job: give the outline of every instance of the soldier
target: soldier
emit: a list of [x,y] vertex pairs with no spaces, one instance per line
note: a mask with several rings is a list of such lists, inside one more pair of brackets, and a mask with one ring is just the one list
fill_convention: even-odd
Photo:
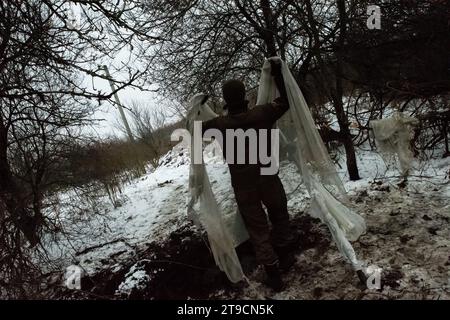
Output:
[[[258,159],[257,163],[249,164],[249,141],[245,140],[245,150],[237,150],[237,144],[233,143],[235,149],[233,155],[244,152],[246,163],[237,163],[236,159],[230,163],[226,156],[226,147],[228,143],[224,140],[222,148],[230,170],[231,180],[239,210],[243,219],[256,254],[257,261],[264,266],[267,276],[264,283],[276,291],[281,291],[284,287],[281,277],[281,271],[287,271],[295,261],[292,250],[298,239],[291,233],[285,191],[278,175],[278,168],[275,174],[269,175],[261,175],[261,168],[268,165],[262,164]],[[270,154],[271,150],[271,131],[275,123],[289,108],[287,95],[281,71],[281,62],[271,61],[272,67],[272,74],[281,96],[271,104],[257,106],[249,111],[248,102],[245,98],[246,94],[245,84],[238,80],[230,80],[225,82],[222,89],[224,99],[226,104],[223,108],[228,110],[228,114],[210,120],[203,123],[202,128],[203,132],[209,129],[216,129],[222,132],[222,136],[227,140],[226,129],[253,129],[257,131],[258,147],[260,143],[260,139],[264,139]],[[272,234],[271,234],[266,214],[263,208],[262,203],[267,209],[268,216],[272,226]],[[261,138],[259,129],[266,129],[269,134]]]

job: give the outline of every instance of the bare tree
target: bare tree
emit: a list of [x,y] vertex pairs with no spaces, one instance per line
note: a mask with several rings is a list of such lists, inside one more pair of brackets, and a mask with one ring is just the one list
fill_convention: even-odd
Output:
[[[22,272],[28,258],[28,250],[25,246],[24,235],[32,247],[39,243],[40,229],[51,226],[45,215],[45,194],[51,191],[56,183],[59,161],[72,141],[80,135],[76,128],[87,123],[96,105],[103,101],[110,100],[114,92],[102,92],[93,88],[85,81],[87,77],[107,79],[98,62],[112,59],[117,52],[126,47],[132,49],[144,41],[149,44],[158,41],[141,17],[142,9],[140,1],[130,1],[114,4],[109,1],[28,0],[24,1],[9,1],[0,3],[0,271],[0,287],[23,283]],[[147,69],[145,64],[117,66],[112,73],[121,72],[122,79],[112,79],[118,91],[128,86],[142,87],[145,80],[141,78]],[[69,9],[74,4],[81,16],[76,24]]]
[[133,129],[138,140],[140,142],[147,146],[147,149],[150,154],[149,157],[153,166],[156,167],[160,156],[163,151],[164,147],[167,143],[167,137],[163,134],[162,129],[166,123],[166,115],[164,111],[153,106],[150,106],[137,101],[132,101],[131,105],[132,113],[132,122]]
[[[257,86],[259,69],[265,57],[278,55],[287,61],[302,88],[307,73],[312,73],[318,77],[319,90],[324,93],[333,104],[340,128],[339,137],[345,147],[350,178],[354,180],[359,178],[352,138],[346,113],[343,107],[342,58],[339,48],[346,36],[346,9],[338,10],[338,3],[342,8],[342,2],[322,1],[306,1],[302,3],[295,1],[275,1],[261,0],[257,2],[249,2],[237,0],[232,2],[204,1],[186,4],[182,9],[170,7],[164,0],[148,7],[154,16],[159,16],[170,41],[160,43],[155,58],[156,66],[153,70],[156,79],[165,86],[164,90],[178,93],[180,99],[186,99],[195,92],[202,91],[218,93],[221,82],[228,77],[237,77],[246,81],[252,89]],[[157,11],[162,3],[166,4],[166,16]],[[333,51],[336,58],[335,66],[330,62]],[[334,74],[335,83],[330,81],[329,72]],[[177,24],[167,17],[178,17]],[[341,12],[338,17],[334,12]],[[314,71],[315,66],[321,71]]]
[[[416,2],[380,2],[383,13],[383,32],[367,28],[367,7],[371,1],[327,0],[315,0],[295,1],[291,0],[229,1],[225,2],[212,0],[177,2],[159,0],[146,3],[146,10],[163,38],[149,55],[156,62],[152,65],[151,74],[160,85],[161,92],[180,101],[186,101],[192,94],[203,91],[219,96],[221,82],[227,78],[239,78],[245,81],[252,90],[257,86],[260,67],[265,57],[279,55],[286,61],[303,91],[326,140],[335,140],[344,146],[349,176],[352,180],[359,179],[354,140],[359,138],[350,131],[350,118],[354,109],[343,101],[353,96],[358,103],[365,100],[357,98],[364,92],[370,93],[373,111],[369,113],[376,117],[395,99],[408,99],[448,91],[450,86],[446,64],[446,51],[441,49],[448,46],[448,38],[444,34],[447,28],[443,12],[448,9],[444,1],[423,0]],[[330,128],[330,118],[335,118],[339,126],[339,132]],[[427,48],[424,43],[432,43],[432,48]],[[428,38],[423,30],[430,30]]]

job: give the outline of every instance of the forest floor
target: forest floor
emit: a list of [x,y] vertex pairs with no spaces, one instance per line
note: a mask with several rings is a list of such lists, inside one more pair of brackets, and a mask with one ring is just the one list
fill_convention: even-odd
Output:
[[[297,263],[283,277],[287,286],[284,291],[276,294],[262,284],[263,271],[256,265],[251,247],[247,242],[236,248],[248,281],[232,285],[216,266],[208,246],[207,238],[187,219],[185,211],[188,194],[187,186],[189,163],[187,156],[170,153],[161,160],[161,166],[122,189],[122,206],[113,209],[106,201],[96,204],[97,211],[105,213],[94,222],[89,218],[77,223],[77,232],[85,230],[84,234],[69,241],[61,240],[59,245],[48,248],[60,268],[74,263],[85,271],[81,290],[70,290],[61,285],[61,278],[49,276],[46,297],[59,299],[84,298],[133,299],[450,299],[450,179],[449,174],[450,158],[433,160],[414,172],[406,184],[402,184],[394,170],[387,169],[377,152],[366,151],[358,154],[362,180],[351,182],[341,173],[350,197],[351,208],[366,219],[367,231],[353,245],[359,259],[372,268],[377,268],[381,277],[378,288],[369,289],[361,286],[357,276],[339,253],[326,226],[308,215],[309,198],[293,165],[284,163],[279,171],[289,198],[288,206],[292,221],[292,230],[301,234],[301,242],[295,253]],[[236,208],[226,165],[211,158],[207,166],[212,186],[221,207],[225,212],[234,212]]]

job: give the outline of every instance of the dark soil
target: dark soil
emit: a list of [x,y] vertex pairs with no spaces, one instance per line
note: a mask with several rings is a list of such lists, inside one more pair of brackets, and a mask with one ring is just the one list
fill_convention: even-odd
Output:
[[[190,228],[186,228],[171,235],[170,239],[162,246],[153,245],[143,255],[154,257],[146,264],[146,271],[150,274],[155,270],[164,270],[156,273],[148,286],[148,290],[141,295],[130,296],[130,298],[161,299],[184,299],[188,298],[199,299],[207,299],[214,291],[223,290],[231,293],[239,294],[243,284],[234,285],[228,281],[224,273],[217,268],[207,245],[207,240],[196,233]],[[328,247],[330,240],[323,238],[323,234],[319,233],[314,226],[320,222],[305,215],[292,220],[292,229],[299,233],[301,238],[300,245],[295,251],[298,253],[312,247]],[[257,266],[251,244],[247,242],[236,249],[244,271],[247,275],[254,271]]]
[[[209,249],[207,238],[190,225],[186,225],[170,235],[165,243],[150,243],[145,251],[140,253],[137,265],[151,277],[147,287],[143,290],[133,290],[128,297],[118,297],[114,295],[119,285],[124,280],[129,268],[137,262],[124,263],[122,270],[114,272],[107,268],[92,277],[83,277],[82,282],[83,291],[77,293],[62,288],[58,298],[79,299],[109,299],[113,298],[126,299],[153,299],[158,300],[181,299],[208,299],[215,292],[221,290],[229,296],[238,296],[242,291],[245,283],[232,284],[215,264],[212,254]],[[321,222],[306,215],[298,215],[292,222],[292,230],[300,235],[300,242],[295,250],[296,254],[313,247],[317,247],[319,251],[328,249],[330,242],[330,237],[325,237],[319,226]],[[251,274],[257,267],[252,245],[248,241],[236,248],[245,274]]]

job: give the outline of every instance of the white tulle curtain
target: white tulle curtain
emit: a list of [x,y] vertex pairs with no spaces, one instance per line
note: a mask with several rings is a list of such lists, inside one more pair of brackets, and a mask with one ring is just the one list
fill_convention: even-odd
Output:
[[237,212],[233,225],[229,226],[224,222],[224,217],[213,193],[204,162],[197,164],[194,163],[194,154],[193,150],[196,142],[202,144],[202,141],[195,141],[194,136],[194,121],[205,121],[217,116],[209,107],[207,104],[201,104],[205,96],[204,94],[198,94],[191,99],[187,125],[192,137],[190,153],[191,161],[189,179],[189,185],[190,197],[187,210],[188,216],[198,225],[205,229],[213,256],[217,265],[227,276],[231,282],[235,283],[243,279],[244,275],[236,252],[235,247],[248,238],[245,228]]
[[[311,205],[309,213],[314,217],[320,218],[328,227],[341,253],[352,265],[355,270],[361,270],[361,265],[349,241],[354,241],[365,232],[365,220],[348,208],[343,202],[346,198],[346,192],[318,132],[308,107],[299,87],[285,63],[282,61],[282,72],[287,91],[290,109],[284,116],[286,121],[280,121],[280,127],[284,143],[292,146],[293,157],[309,193],[311,197]],[[206,169],[204,164],[194,164],[192,151],[189,182],[190,198],[188,205],[188,216],[206,230],[213,255],[217,265],[222,269],[233,283],[243,279],[244,275],[236,252],[234,248],[248,238],[242,220],[237,212],[232,224],[226,224],[222,213],[213,193]],[[277,96],[276,86],[272,76],[270,62],[266,61],[263,65],[258,93],[257,106],[272,102]],[[190,102],[190,111],[188,115],[188,128],[192,134],[194,120],[205,121],[216,116],[208,106],[200,104],[204,99],[204,95],[200,94],[192,98]],[[281,61],[277,56],[270,59],[277,59]]]
[[410,144],[413,134],[413,129],[419,122],[417,118],[406,116],[402,112],[397,112],[391,117],[378,120],[371,120],[370,125],[373,131],[377,146],[382,156],[386,163],[389,163],[392,158],[396,156],[398,159],[398,168],[402,175],[406,177],[411,169],[413,168],[414,158],[413,152],[411,151]]
[[[351,263],[355,270],[359,270],[363,267],[356,257],[355,251],[349,241],[357,240],[366,230],[365,222],[363,218],[348,208],[343,202],[347,202],[346,191],[314,123],[312,116],[302,93],[285,62],[278,57],[274,57],[270,60],[276,60],[282,64],[282,73],[290,107],[288,112],[280,119],[279,124],[284,143],[291,146],[290,150],[301,175],[311,198],[310,215],[321,219],[328,227],[342,255]],[[275,82],[271,74],[271,64],[267,59],[263,66],[258,91],[257,106],[272,102],[278,95]]]

